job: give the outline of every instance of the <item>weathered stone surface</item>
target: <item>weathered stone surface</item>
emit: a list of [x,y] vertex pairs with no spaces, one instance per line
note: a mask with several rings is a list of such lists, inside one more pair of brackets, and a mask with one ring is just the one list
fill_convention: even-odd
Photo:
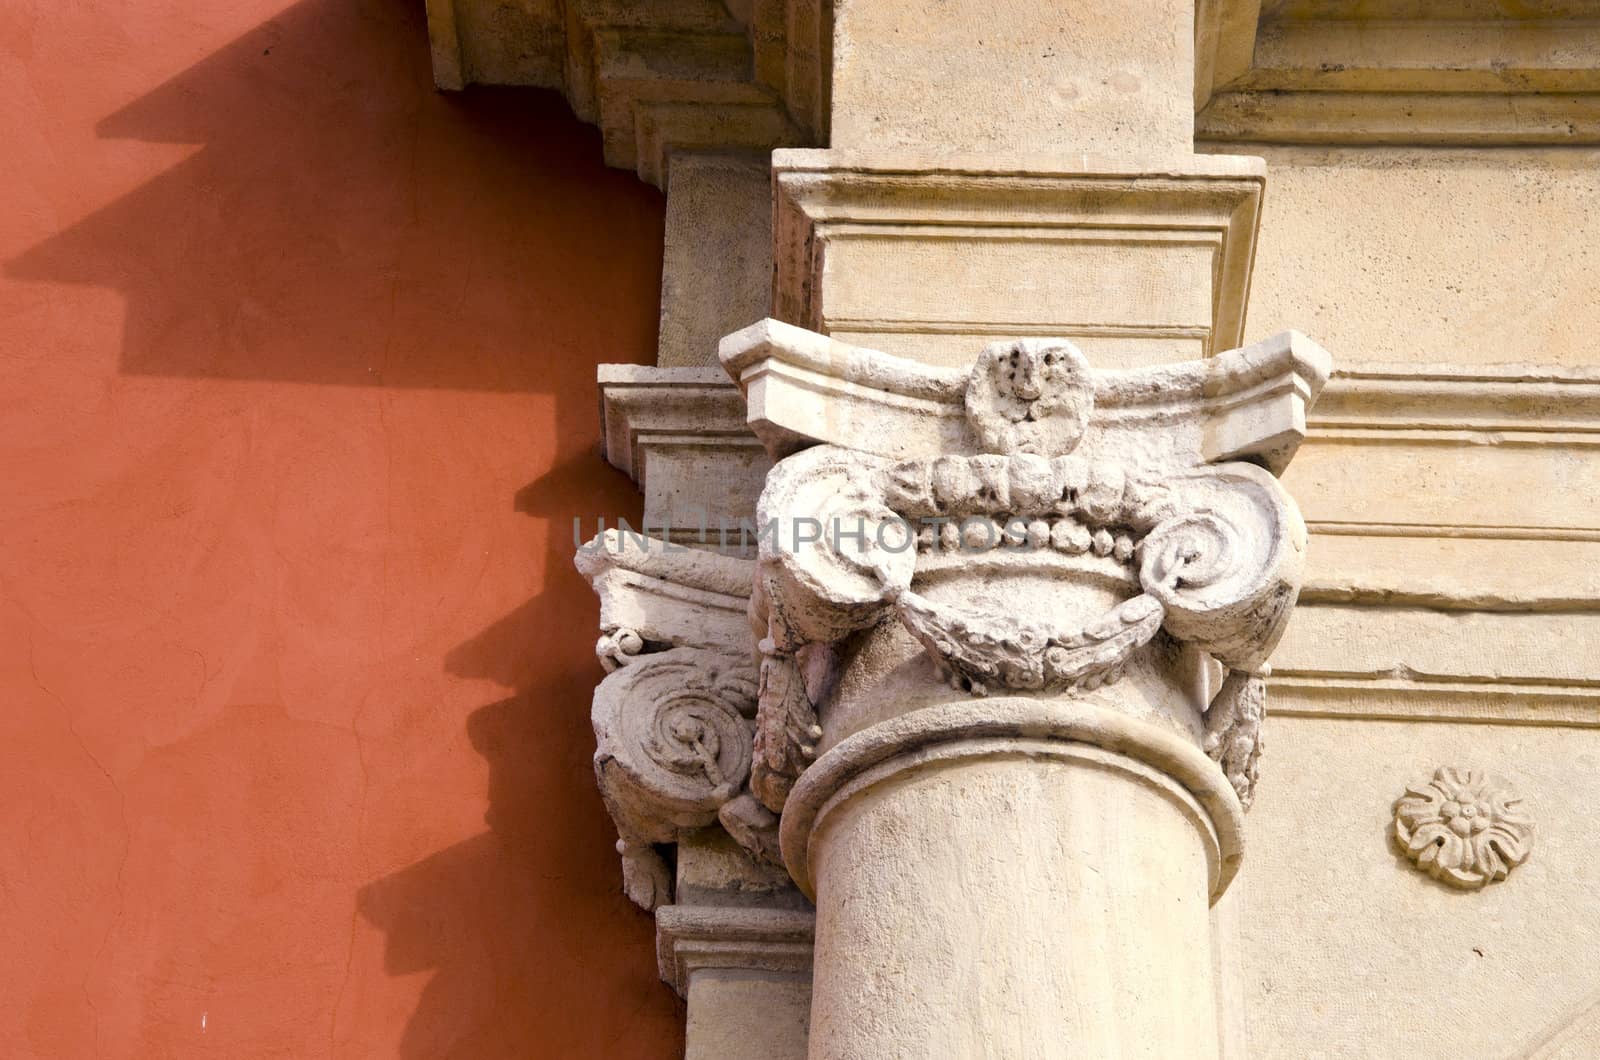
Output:
[[637,170],[641,178],[665,189],[674,155],[693,151],[758,150],[816,142],[826,135],[831,24],[819,0],[779,0],[726,4],[716,0],[656,0],[650,3],[604,0],[429,0],[427,7],[435,83],[454,90],[473,83],[525,85],[561,89],[575,113],[600,127],[608,164]]
[[1415,0],[1332,0],[1300,3],[1248,4],[1225,0],[1214,17],[1216,48],[1203,93],[1198,79],[1196,133],[1205,138],[1264,142],[1442,144],[1593,143],[1600,139],[1600,37],[1591,3],[1420,3]]
[[[816,751],[838,739],[817,723],[818,702],[800,678],[799,652],[864,633],[869,646],[891,614],[927,653],[937,674],[969,693],[1092,691],[1122,678],[1133,656],[1162,631],[1238,672],[1221,686],[1206,740],[1244,800],[1252,796],[1266,657],[1282,634],[1303,567],[1304,528],[1272,477],[1241,457],[1281,467],[1297,447],[1304,410],[1330,372],[1326,354],[1302,339],[1229,354],[1199,365],[1098,376],[1066,341],[995,344],[982,353],[965,378],[768,322],[727,338],[723,362],[747,389],[761,389],[751,411],[778,461],[758,507],[758,524],[774,531],[761,540],[759,585],[752,603],[764,660],[754,791],[775,811]],[[1069,617],[1056,609],[1017,612],[1015,594],[1079,580],[1115,587],[1106,602]],[[907,421],[905,428],[871,435],[837,411],[848,393]],[[792,395],[808,403],[828,376],[841,377],[834,417],[812,420],[788,407]],[[774,380],[774,361],[807,366],[808,386],[792,392]],[[1228,439],[1225,463],[1205,462],[1218,437]],[[889,393],[922,396],[923,405],[886,402]],[[872,451],[888,438],[900,461]],[[1235,393],[1278,395],[1267,401],[1239,401]]]
[[[877,1055],[901,1045],[920,1055],[964,1055],[996,1032],[994,1023],[969,1019],[957,999],[1010,1013],[1003,1054],[1026,1055],[1031,1041],[1058,1040],[1113,1053],[1136,1027],[1162,1027],[1141,1040],[1159,1056],[1183,1039],[1197,1056],[1220,1047],[1205,897],[1219,895],[1239,865],[1242,805],[1254,796],[1268,657],[1285,627],[1303,568],[1304,526],[1276,479],[1304,437],[1305,412],[1330,374],[1327,354],[1297,335],[1193,364],[1097,373],[1070,341],[1043,338],[991,344],[963,371],[937,368],[768,321],[727,337],[721,359],[746,392],[752,424],[776,460],[757,509],[762,536],[751,616],[763,659],[751,791],[781,818],[782,855],[798,885],[820,903],[811,1056]],[[1074,969],[1093,963],[1068,940],[1089,907],[1097,911],[1096,957],[1107,976],[1019,979],[1007,962]],[[976,900],[992,956],[981,972],[960,975],[938,955],[979,923],[959,911]],[[1141,967],[1157,952],[1186,952],[1136,997],[1116,992],[1121,963]],[[1159,849],[1135,868],[1101,838],[1111,804],[1128,807],[1116,828]],[[998,829],[990,798],[1007,802],[1022,830]],[[1157,914],[1179,893],[1193,902],[1170,920]],[[1036,855],[1062,841],[1075,855]]]
[[1171,160],[1147,169],[1134,162],[1032,152],[1005,156],[951,154],[941,146],[899,152],[786,150],[774,153],[774,317],[846,340],[926,362],[963,368],[986,342],[1030,336],[1069,338],[1102,367],[1136,366],[1204,356],[1240,344],[1264,174],[1257,159],[1205,155]]
[[[1549,911],[1593,908],[1595,842],[1567,807],[1584,798],[1600,693],[1591,658],[1600,597],[1590,305],[1592,151],[1507,148],[1593,140],[1597,57],[1584,4],[1203,0],[1189,9],[1158,5],[1113,20],[1114,3],[1027,12],[959,2],[927,13],[862,2],[835,5],[815,104],[832,122],[831,150],[780,150],[773,160],[773,318],[731,334],[722,359],[748,402],[748,427],[728,386],[705,374],[607,380],[613,459],[641,480],[654,527],[697,507],[766,525],[744,617],[718,607],[719,647],[755,648],[749,779],[700,831],[679,830],[679,904],[799,909],[771,856],[819,903],[810,1056],[1026,1054],[1059,1046],[1109,1055],[1579,1055],[1600,1039],[1592,986],[1561,956],[1594,941]],[[608,150],[654,180],[681,174],[662,363],[707,365],[702,338],[756,307],[749,245],[727,235],[753,226],[754,181],[729,195],[694,177],[695,123],[674,102],[732,82],[728,25],[802,27],[801,34],[751,32],[749,79],[794,87],[779,56],[820,24],[790,4],[712,8],[680,66],[638,36],[601,37]],[[1443,762],[1481,763],[1510,777],[1539,809],[1539,855],[1508,842],[1481,861],[1433,835],[1463,817],[1405,812],[1397,839],[1394,796]],[[697,951],[728,963],[680,976],[700,1045],[758,1041],[798,1003],[785,972],[751,957],[729,919]],[[1292,331],[1238,351],[1244,336],[1303,326],[1348,355],[1331,379],[1325,355]],[[1190,155],[1191,129],[1272,163],[1273,194],[1258,160]],[[866,546],[831,547],[794,517],[860,529]],[[617,623],[603,647],[612,660],[650,652],[645,637]],[[1471,883],[1505,879],[1459,896],[1414,870],[1411,855]],[[1242,864],[1243,805],[1256,791],[1249,870],[1203,915]],[[731,120],[722,146],[738,146],[754,126]],[[827,120],[798,122],[810,144]]]
[[714,367],[720,337],[768,315],[772,264],[770,161],[764,154],[681,152],[674,155],[667,207],[662,284],[661,325],[657,363],[663,367]]
[[657,848],[718,822],[732,823],[728,830],[753,859],[777,862],[776,822],[745,794],[752,758],[756,676],[745,647],[743,613],[751,567],[750,562],[612,530],[581,548],[576,562],[601,597],[602,634],[595,651],[610,674],[597,688],[591,715],[596,737],[595,771],[603,797],[618,830],[626,893],[639,905],[650,910],[672,899],[671,871]]
[[1092,0],[1063,9],[1053,5],[1012,5],[999,18],[991,0],[954,0],[934,5],[883,4],[872,0],[835,0],[832,145],[843,150],[942,147],[950,152],[1138,157],[1158,168],[1160,161],[1188,155],[1192,136],[1193,0]]
[[750,547],[740,536],[741,521],[750,522],[771,460],[745,421],[743,404],[719,368],[658,368],[629,365],[605,365],[600,370],[599,381],[604,433],[604,454],[608,462],[634,479],[644,494],[643,529],[655,535],[736,551]]
[[[1237,944],[1249,1056],[1353,1055],[1446,1057],[1468,1054],[1510,1057],[1591,1055],[1597,1042],[1593,983],[1578,958],[1600,945],[1600,925],[1587,915],[1600,883],[1600,842],[1584,813],[1568,811],[1600,797],[1600,778],[1582,765],[1600,755],[1600,734],[1591,729],[1534,722],[1485,724],[1467,718],[1306,717],[1297,691],[1274,688],[1274,710],[1267,723],[1271,768],[1250,816],[1250,856],[1227,899],[1241,902]],[[1473,764],[1501,777],[1522,795],[1538,830],[1532,854],[1504,880],[1474,891],[1457,891],[1418,871],[1393,838],[1395,803],[1408,784],[1428,781],[1441,763]],[[1447,1020],[1437,1018],[1442,1009],[1462,997],[1474,998]],[[1356,703],[1367,698],[1360,690],[1342,694]],[[1294,784],[1272,782],[1290,774]],[[1376,1004],[1384,1019],[1370,1018]]]

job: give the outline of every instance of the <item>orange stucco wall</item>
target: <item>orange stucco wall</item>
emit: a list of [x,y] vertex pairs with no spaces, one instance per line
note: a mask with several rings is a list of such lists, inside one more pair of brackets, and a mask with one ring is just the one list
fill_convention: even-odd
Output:
[[0,839],[0,1057],[653,1057],[681,1053],[678,1002],[655,980],[651,921],[622,898],[609,825],[591,781],[594,602],[571,566],[572,516],[631,514],[633,487],[598,461],[594,364],[650,359],[659,282],[662,200],[631,175],[602,168],[597,137],[547,93],[433,93],[420,0],[13,0],[0,6]]

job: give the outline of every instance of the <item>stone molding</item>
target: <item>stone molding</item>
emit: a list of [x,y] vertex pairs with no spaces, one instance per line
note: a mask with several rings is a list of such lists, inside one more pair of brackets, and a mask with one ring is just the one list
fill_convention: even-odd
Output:
[[708,439],[754,440],[745,424],[742,402],[728,388],[725,373],[715,368],[672,368],[604,363],[598,367],[597,380],[601,403],[602,448],[606,461],[645,488],[647,464],[651,446],[663,444],[702,444]]
[[1573,5],[1419,5],[1399,0],[1358,5],[1292,3],[1272,5],[1255,20],[1240,3],[1213,4],[1229,13],[1213,15],[1221,40],[1215,61],[1196,64],[1211,75],[1203,93],[1197,80],[1196,139],[1235,142],[1342,144],[1591,144],[1600,142],[1600,27],[1589,10]]
[[[1171,350],[1186,344],[1194,357],[1232,348],[1240,343],[1265,173],[1259,159],[1197,155],[1184,166],[1150,171],[1087,160],[1070,172],[1051,159],[996,167],[991,159],[873,157],[834,151],[784,150],[774,152],[774,316],[817,332],[881,346],[896,339],[931,349],[930,335],[949,335],[938,359],[960,364],[962,355],[988,339],[1029,335],[1068,338],[1094,353],[1096,343],[1117,343],[1116,350]],[[988,278],[1047,253],[1058,259],[1062,277],[1045,303],[1024,303]],[[918,270],[915,286],[894,282],[889,263],[874,257],[881,245],[900,258],[913,254]],[[834,277],[867,270],[881,274],[884,281],[867,292]],[[1136,307],[1113,295],[1137,275],[1150,289]],[[988,262],[982,275],[970,275],[960,267],[970,252]]]
[[684,150],[769,150],[776,146],[815,143],[826,138],[831,31],[826,0],[754,0],[726,5],[719,0],[533,0],[525,5],[505,5],[486,0],[428,0],[428,17],[435,81],[441,88],[459,89],[470,83],[516,84],[561,89],[578,117],[599,127],[608,165],[635,169],[643,180],[666,189],[672,153]]
[[[1600,610],[1600,468],[1600,376],[1591,369],[1510,365],[1476,366],[1365,365],[1337,372],[1309,420],[1309,438],[1288,480],[1320,545],[1302,597],[1306,603],[1531,613]],[[1522,482],[1530,502],[1501,507],[1485,505],[1482,498],[1498,495],[1507,481]]]
[[1511,145],[1591,145],[1600,143],[1600,93],[1558,95],[1330,92],[1227,92],[1219,94],[1197,119],[1196,138],[1200,141],[1237,144],[1484,146]]
[[771,461],[745,421],[744,405],[720,368],[663,368],[627,365],[602,365],[599,369],[603,453],[608,463],[630,476],[644,493],[644,528],[676,538],[716,532],[720,523],[732,525],[752,513]]
[[1195,61],[1194,106],[1198,114],[1210,101],[1216,86],[1234,82],[1249,70],[1253,56],[1262,0],[1195,0]]
[[[853,345],[772,319],[727,336],[720,351],[723,365],[745,393],[751,428],[777,460],[812,444],[831,444],[890,459],[975,447],[967,421],[968,368],[944,368]],[[1301,334],[1290,332],[1201,361],[1126,371],[1102,370],[1094,374],[1095,429],[1084,455],[1114,451],[1151,427],[1164,429],[1157,462],[1171,468],[1227,460],[1253,460],[1274,471],[1283,469],[1304,437],[1307,409],[1332,371],[1327,353]]]
[[[606,641],[631,632],[639,637],[641,645],[633,654],[672,647],[694,647],[731,655],[748,654],[746,610],[753,567],[750,561],[671,544],[660,539],[613,529],[596,536],[579,549],[574,563],[599,595],[602,648],[609,649]],[[614,664],[621,662],[602,650],[600,656]]]
[[865,787],[885,782],[899,773],[961,758],[1066,756],[1092,759],[1098,768],[1109,768],[1133,775],[1179,802],[1207,839],[1212,898],[1219,897],[1238,870],[1243,850],[1244,810],[1236,791],[1204,754],[1180,736],[1112,710],[1082,702],[1000,698],[974,702],[950,702],[906,714],[857,733],[834,746],[800,777],[785,806],[781,828],[784,858],[792,876],[807,895],[814,894],[810,842],[829,810]]
[[[1315,557],[1296,615],[1277,656],[1272,686],[1278,713],[1287,715],[1590,727],[1600,725],[1600,682],[1559,645],[1600,636],[1600,494],[1586,484],[1600,483],[1600,375],[1592,369],[1555,366],[1372,365],[1337,372],[1309,420],[1310,435],[1290,480],[1307,513]],[[1482,497],[1501,495],[1506,481],[1519,481],[1538,502],[1509,511],[1482,504]],[[1361,511],[1344,511],[1350,497],[1368,498]]]
[[717,906],[664,905],[656,909],[658,965],[661,978],[683,996],[688,994],[691,977],[697,971],[711,969],[749,971],[787,975],[810,976],[814,934],[814,914],[808,910],[795,910]]
[[[1315,559],[1279,653],[1272,684],[1278,714],[1592,727],[1600,724],[1600,684],[1579,660],[1556,646],[1600,636],[1600,492],[1595,467],[1600,448],[1600,376],[1591,369],[1550,366],[1373,365],[1338,372],[1309,420],[1310,436],[1289,478],[1313,534]],[[1538,503],[1486,506],[1482,498],[1501,495],[1510,480]]]
[[[1408,720],[1452,724],[1505,724],[1600,729],[1600,682],[1506,680],[1493,675],[1429,677],[1396,672],[1362,673],[1333,673],[1301,670],[1282,663],[1269,683],[1274,702],[1273,713],[1278,716],[1380,720]],[[1392,635],[1400,624],[1380,621],[1377,636]]]

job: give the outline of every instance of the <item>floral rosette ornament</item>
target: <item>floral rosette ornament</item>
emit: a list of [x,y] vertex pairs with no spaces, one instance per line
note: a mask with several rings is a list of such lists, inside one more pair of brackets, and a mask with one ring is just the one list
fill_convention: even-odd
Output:
[[1529,856],[1533,839],[1533,823],[1521,809],[1521,798],[1502,781],[1481,772],[1443,766],[1427,784],[1411,786],[1395,806],[1395,834],[1402,848],[1420,869],[1439,881],[1464,889],[1477,889],[1506,876]]

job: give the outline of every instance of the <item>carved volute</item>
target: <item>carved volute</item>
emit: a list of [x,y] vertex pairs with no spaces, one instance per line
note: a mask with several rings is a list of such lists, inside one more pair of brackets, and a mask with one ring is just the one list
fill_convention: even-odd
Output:
[[[760,554],[751,609],[763,665],[750,789],[774,812],[781,812],[797,779],[820,753],[900,712],[981,696],[1083,701],[1163,728],[1205,750],[1220,766],[1239,801],[1248,806],[1256,780],[1267,658],[1281,635],[1299,589],[1306,533],[1296,507],[1274,477],[1294,450],[1296,426],[1330,370],[1325,352],[1290,334],[1207,361],[1135,372],[1094,372],[1071,342],[1031,340],[991,344],[966,373],[928,367],[767,321],[724,340],[722,360],[751,396],[751,415],[779,459],[759,504]],[[820,371],[837,379],[828,421],[808,420],[803,401],[818,388],[814,376],[789,389],[788,378]]]

